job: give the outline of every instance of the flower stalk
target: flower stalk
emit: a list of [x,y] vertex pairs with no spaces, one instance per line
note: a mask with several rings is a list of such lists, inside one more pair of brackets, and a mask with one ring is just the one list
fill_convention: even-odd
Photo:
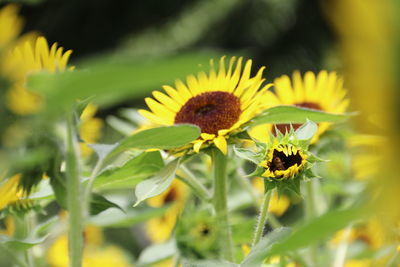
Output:
[[206,202],[210,201],[212,197],[209,191],[204,186],[195,176],[192,172],[183,165],[181,165],[181,169],[185,175],[184,176],[180,175],[176,175],[179,180],[180,180],[190,187],[197,196],[201,199]]
[[224,259],[229,261],[234,262],[233,248],[233,244],[229,222],[228,210],[227,203],[227,177],[226,173],[227,163],[227,158],[221,151],[217,149],[212,149],[212,156],[214,179],[214,193],[213,202],[218,224],[220,236],[219,242],[220,246],[220,250]]
[[265,226],[265,224],[268,218],[268,209],[271,196],[272,192],[272,190],[268,190],[264,195],[263,201],[260,210],[260,215],[259,215],[253,240],[252,245],[253,248],[260,240],[262,236]]
[[81,193],[80,172],[78,159],[79,151],[75,131],[73,114],[69,114],[67,117],[67,139],[66,160],[67,182],[67,203],[69,214],[69,250],[70,266],[75,267],[80,267],[82,262],[83,242],[83,229],[81,199]]

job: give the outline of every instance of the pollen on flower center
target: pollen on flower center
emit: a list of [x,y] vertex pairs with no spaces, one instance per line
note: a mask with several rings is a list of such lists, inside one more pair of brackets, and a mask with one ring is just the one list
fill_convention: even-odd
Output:
[[174,124],[187,123],[194,124],[200,127],[202,133],[213,134],[217,135],[219,130],[224,129],[228,129],[238,121],[241,113],[240,99],[234,95],[228,92],[218,91],[214,91],[212,92],[206,92],[191,98],[184,104],[175,117]]
[[[276,129],[277,129],[283,134],[290,131],[290,124],[274,124],[272,128],[272,134],[276,136]],[[295,106],[313,109],[318,110],[322,110],[321,106],[317,103],[309,102],[304,102],[300,103],[294,104]],[[302,124],[292,124],[293,129],[295,130],[299,128]]]
[[302,162],[302,158],[299,152],[296,153],[291,155],[286,156],[283,152],[275,150],[274,151],[272,160],[267,163],[268,167],[269,167],[270,171],[282,170],[286,170],[292,166],[296,164],[300,166]]

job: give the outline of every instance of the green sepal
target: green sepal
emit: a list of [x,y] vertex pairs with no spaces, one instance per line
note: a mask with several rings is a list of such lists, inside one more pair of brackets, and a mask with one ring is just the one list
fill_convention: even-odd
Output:
[[260,177],[264,172],[265,171],[263,167],[259,166],[257,166],[255,170],[250,174],[247,175],[247,177]]
[[244,148],[240,148],[236,146],[233,146],[233,149],[236,155],[241,158],[252,162],[258,165],[263,159],[264,158],[264,154],[255,152],[249,149]]

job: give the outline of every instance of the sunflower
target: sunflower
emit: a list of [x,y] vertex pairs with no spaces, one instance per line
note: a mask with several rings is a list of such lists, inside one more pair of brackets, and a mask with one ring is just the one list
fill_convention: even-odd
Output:
[[25,86],[27,77],[29,74],[41,71],[47,71],[51,73],[66,71],[67,67],[67,62],[73,50],[69,50],[63,53],[63,47],[58,47],[57,43],[54,43],[50,49],[47,40],[43,37],[39,37],[32,41],[26,41],[13,48],[8,54],[5,59],[5,66],[6,64],[13,83],[7,94],[7,103],[10,110],[19,115],[28,115],[38,112],[42,104],[42,98],[36,93],[27,90]]
[[303,149],[293,144],[283,144],[275,140],[271,148],[267,150],[266,159],[259,164],[265,170],[262,176],[264,177],[281,179],[292,178],[298,174],[304,167],[307,162],[308,156]]
[[0,9],[0,50],[6,47],[16,39],[20,33],[22,29],[23,23],[22,19],[17,15],[19,9],[17,5],[8,5]]
[[153,197],[147,200],[149,206],[157,208],[161,207],[165,205],[170,205],[167,209],[165,213],[160,217],[154,218],[149,220],[145,225],[145,229],[150,239],[155,243],[161,243],[169,239],[173,230],[175,226],[177,217],[183,208],[188,192],[185,184],[177,179],[174,179],[170,187],[160,195]]
[[8,205],[16,203],[23,200],[23,199],[26,195],[26,192],[21,188],[20,183],[21,174],[16,174],[2,183],[0,186],[0,196],[1,194],[0,203],[0,210],[1,210],[8,206]]
[[98,108],[92,104],[88,104],[80,116],[80,121],[79,132],[82,142],[80,142],[80,151],[82,156],[85,157],[89,156],[94,151],[87,144],[95,143],[99,140],[101,133],[101,129],[103,126],[103,121],[99,118],[94,117]]
[[[334,72],[329,73],[325,70],[320,72],[316,75],[311,72],[307,72],[303,79],[298,71],[293,72],[292,81],[286,74],[274,80],[275,93],[268,92],[264,96],[264,100],[270,107],[280,105],[294,105],[300,107],[314,109],[331,113],[344,113],[350,101],[346,97],[346,91],[343,87],[343,79]],[[284,134],[290,130],[290,124],[265,124],[253,128],[250,132],[251,136],[261,141],[269,142],[269,133],[271,132],[275,135],[277,130]],[[317,132],[313,138],[312,143],[316,142],[321,134],[325,132],[331,125],[331,123],[320,123]],[[301,126],[301,124],[292,124],[295,130]]]
[[384,137],[371,135],[364,135],[360,134],[350,137],[347,141],[348,145],[355,150],[352,154],[353,158],[351,164],[352,162],[352,169],[354,173],[354,178],[360,180],[364,180],[372,177],[376,177],[379,172],[380,166],[382,166],[383,160],[382,158],[383,150],[387,145]]
[[[114,245],[104,245],[102,229],[94,226],[85,226],[85,247],[83,253],[82,267],[112,266],[121,267],[126,267],[133,266],[129,261],[124,252],[121,248]],[[69,266],[68,247],[68,238],[67,234],[63,234],[54,241],[47,252],[47,261],[50,267],[65,267]]]
[[252,60],[246,61],[242,72],[242,58],[239,58],[235,65],[236,57],[231,57],[227,70],[225,69],[225,58],[221,57],[218,71],[216,71],[212,60],[210,63],[211,67],[209,75],[201,71],[196,77],[192,75],[188,76],[186,84],[180,80],[175,81],[176,89],[169,86],[163,86],[166,94],[159,91],[153,91],[154,98],[149,97],[144,100],[151,111],[145,110],[139,110],[140,114],[147,118],[156,125],[170,125],[188,123],[197,125],[201,130],[201,135],[197,140],[193,141],[191,147],[195,152],[199,152],[200,149],[213,144],[225,154],[227,153],[227,139],[233,134],[241,131],[241,126],[250,120],[257,114],[262,111],[264,104],[261,97],[269,87],[268,85],[259,90],[260,86],[265,81],[262,77],[264,67],[260,68],[255,77],[250,77]]

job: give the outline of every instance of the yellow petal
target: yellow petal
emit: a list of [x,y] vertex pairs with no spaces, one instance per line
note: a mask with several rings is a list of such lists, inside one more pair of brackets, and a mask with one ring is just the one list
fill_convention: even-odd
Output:
[[214,142],[217,148],[225,155],[227,155],[227,144],[226,139],[222,136],[218,136],[218,137],[214,139]]

